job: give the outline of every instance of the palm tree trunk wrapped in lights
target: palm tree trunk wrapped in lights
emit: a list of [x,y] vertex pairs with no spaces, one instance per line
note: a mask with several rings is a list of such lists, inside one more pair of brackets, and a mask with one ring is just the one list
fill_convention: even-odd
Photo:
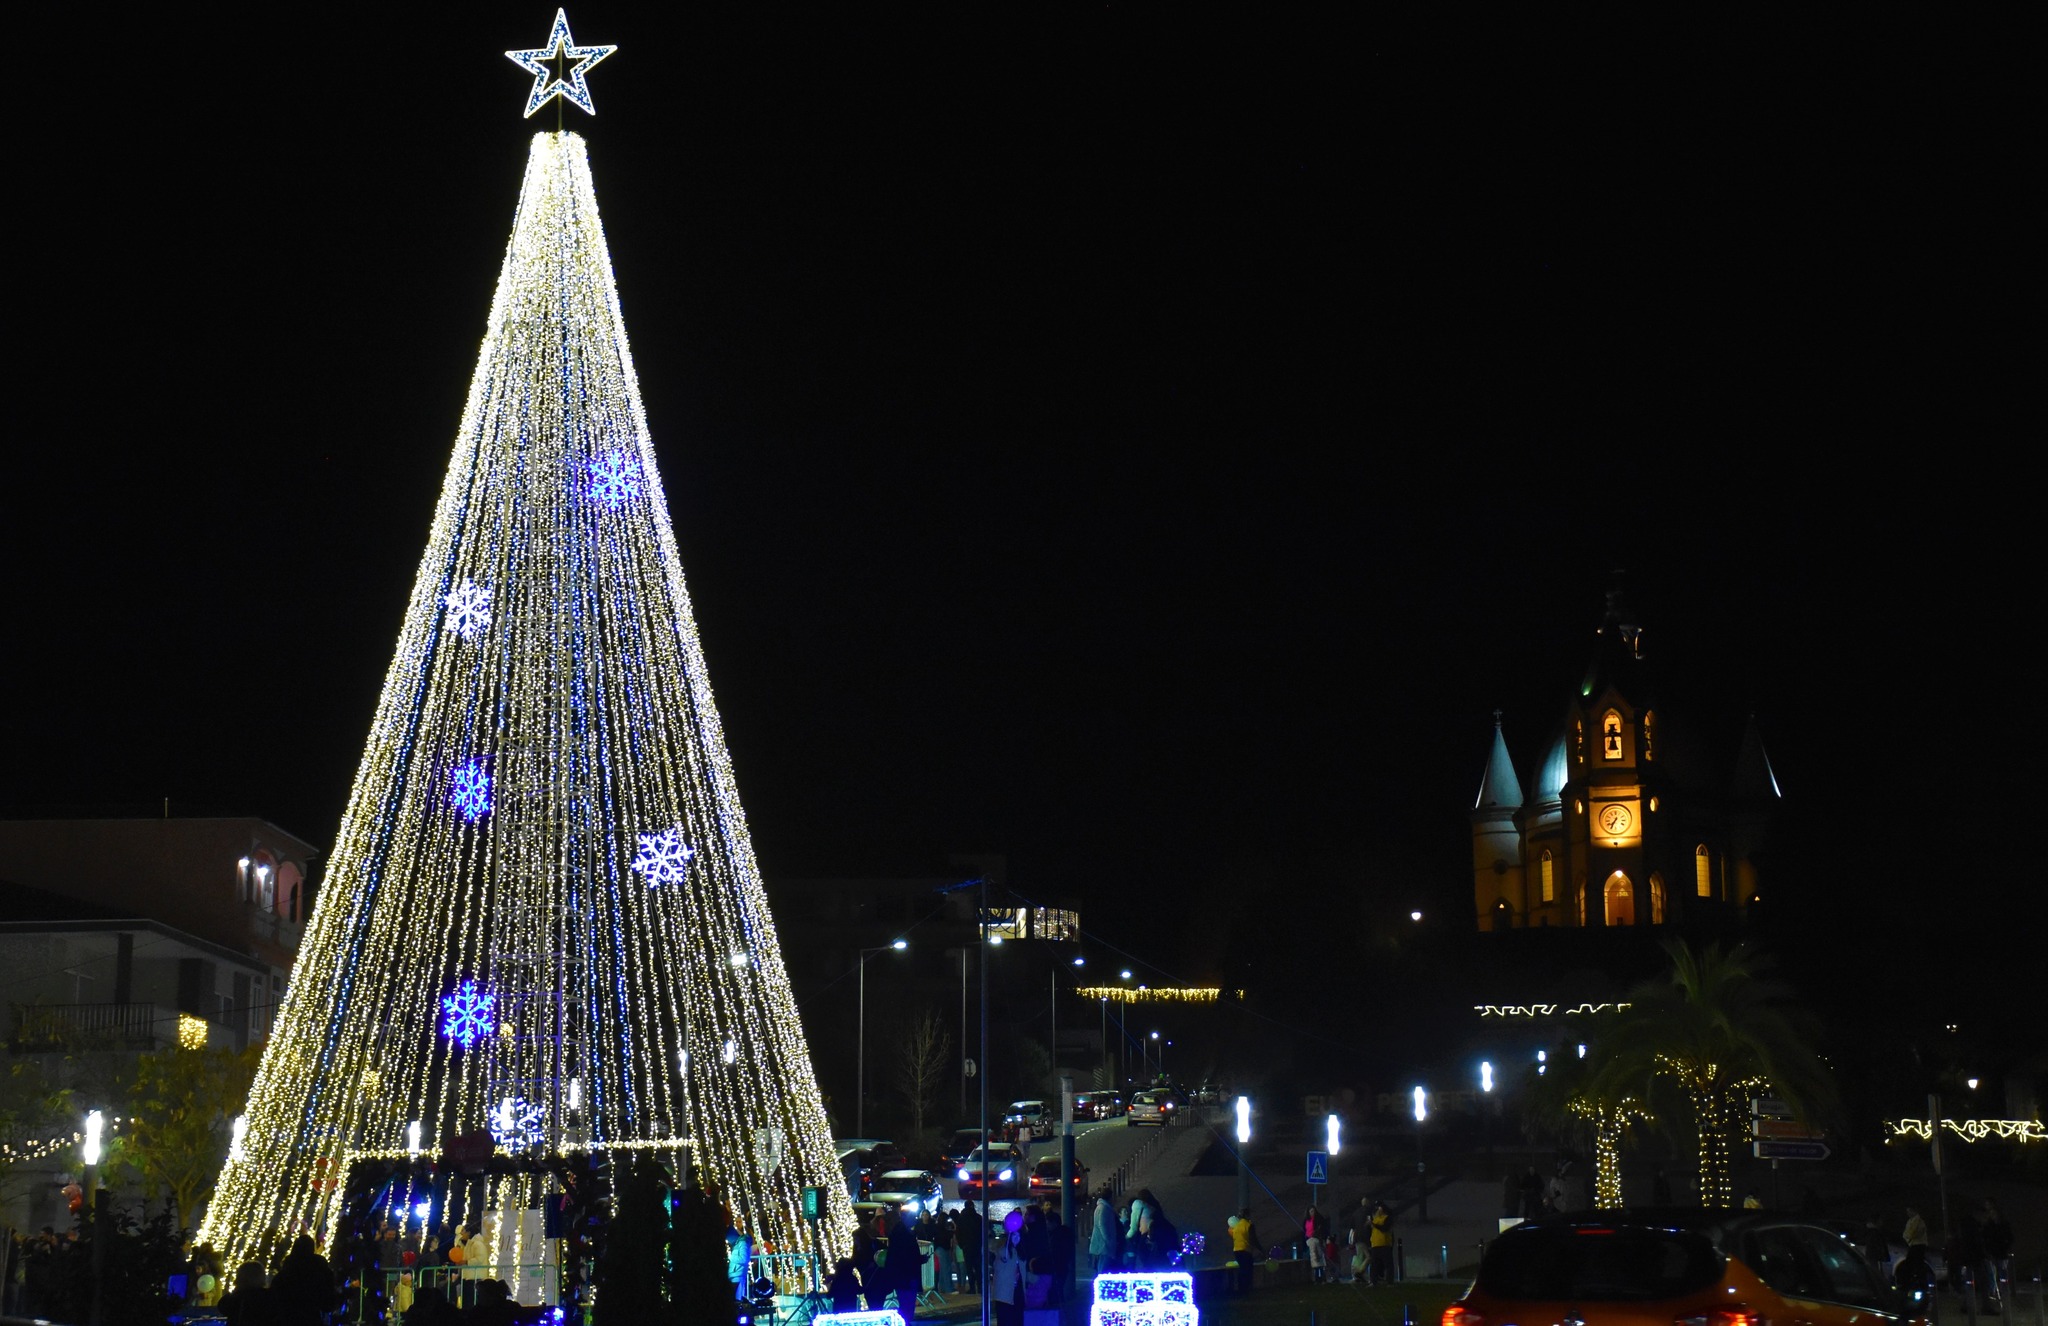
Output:
[[[820,1231],[828,1257],[849,1247],[854,1224],[733,776],[635,377],[582,138],[554,131],[533,139],[515,222],[451,462],[325,881],[238,1135],[200,1234],[228,1265],[269,1263],[301,1229],[334,1239],[351,1161],[443,1153],[453,1139],[487,1131],[499,1151],[545,1156],[627,1150],[693,1164],[758,1248],[808,1249],[803,1189],[823,1189]],[[493,1178],[486,1207],[524,1211],[538,1178]],[[406,1178],[396,1193],[402,1211],[418,1196]]]
[[1748,1097],[1765,1091],[1785,1101],[1800,1120],[1818,1122],[1834,1110],[1836,1095],[1832,1079],[1813,1048],[1814,1027],[1783,984],[1769,978],[1769,961],[1744,947],[1725,950],[1714,944],[1698,951],[1679,943],[1670,943],[1672,969],[1667,979],[1645,983],[1630,994],[1629,1004],[1602,1033],[1598,1048],[1609,1066],[1602,1074],[1605,1082],[1632,1081],[1645,1099],[1655,1078],[1667,1078],[1685,1091],[1697,1137],[1699,1191],[1705,1207],[1732,1205],[1734,1149],[1746,1129]]
[[1568,1106],[1574,1114],[1592,1124],[1595,1136],[1594,1150],[1595,1160],[1594,1188],[1595,1205],[1601,1209],[1619,1209],[1623,1204],[1620,1158],[1622,1144],[1629,1128],[1637,1123],[1648,1121],[1653,1117],[1634,1097],[1625,1097],[1617,1102],[1577,1096]]

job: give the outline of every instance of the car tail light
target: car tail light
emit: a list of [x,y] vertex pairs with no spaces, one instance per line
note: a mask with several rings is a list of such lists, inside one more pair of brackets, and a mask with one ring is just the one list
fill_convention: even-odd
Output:
[[1734,1308],[1674,1319],[1674,1326],[1770,1326],[1767,1318],[1749,1311],[1744,1307],[1739,1305]]
[[1453,1303],[1444,1310],[1441,1321],[1441,1326],[1484,1326],[1484,1316],[1477,1311],[1460,1303]]

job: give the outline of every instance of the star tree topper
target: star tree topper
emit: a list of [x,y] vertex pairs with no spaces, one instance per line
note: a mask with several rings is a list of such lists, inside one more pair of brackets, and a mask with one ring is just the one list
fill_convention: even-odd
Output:
[[528,119],[550,100],[559,96],[594,116],[595,111],[585,80],[587,72],[618,48],[614,45],[582,47],[574,45],[565,11],[558,9],[546,49],[507,51],[506,56],[534,75],[535,79],[524,114]]

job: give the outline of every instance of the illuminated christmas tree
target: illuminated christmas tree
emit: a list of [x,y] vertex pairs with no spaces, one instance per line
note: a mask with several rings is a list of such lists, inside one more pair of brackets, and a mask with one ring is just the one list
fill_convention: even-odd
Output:
[[[481,352],[419,573],[315,912],[201,1235],[231,1268],[251,1259],[270,1263],[302,1229],[334,1239],[353,1163],[441,1153],[452,1140],[487,1129],[501,1152],[541,1156],[650,1151],[717,1188],[757,1248],[808,1249],[802,1189],[825,1189],[819,1231],[827,1252],[847,1247],[854,1225],[734,781],[635,378],[582,138],[559,130],[535,137]],[[611,48],[574,46],[560,17],[547,51],[509,53],[537,76],[528,114],[556,96],[590,109],[582,74]],[[521,1210],[544,1178],[495,1177],[485,1207]]]

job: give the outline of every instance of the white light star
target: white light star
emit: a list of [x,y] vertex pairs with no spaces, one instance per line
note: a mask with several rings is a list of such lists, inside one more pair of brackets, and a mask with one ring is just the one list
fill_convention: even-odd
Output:
[[[587,72],[618,48],[614,45],[579,47],[573,43],[565,11],[559,9],[545,49],[506,51],[507,57],[534,75],[535,79],[524,114],[529,118],[552,98],[560,96],[591,115],[596,114],[585,80]],[[553,63],[559,59],[568,62],[558,72]]]

